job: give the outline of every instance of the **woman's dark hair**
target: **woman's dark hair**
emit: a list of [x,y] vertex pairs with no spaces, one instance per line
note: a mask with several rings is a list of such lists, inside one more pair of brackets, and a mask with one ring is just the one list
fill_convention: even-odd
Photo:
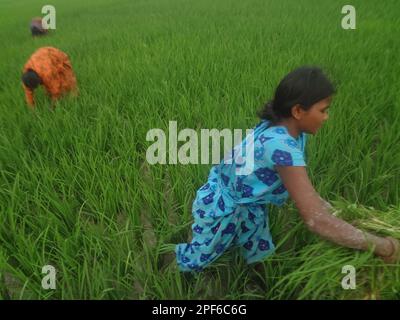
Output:
[[37,88],[42,82],[42,81],[38,74],[33,70],[29,69],[29,70],[25,72],[22,76],[22,81],[26,87],[27,87],[32,90]]
[[292,71],[283,78],[276,89],[273,99],[267,102],[262,109],[258,112],[258,116],[262,119],[269,120],[274,123],[275,123],[285,118],[291,117],[291,110],[294,105],[299,104],[303,110],[307,110],[311,108],[312,105],[330,96],[335,93],[335,89],[333,85],[320,68],[312,66],[303,66]]

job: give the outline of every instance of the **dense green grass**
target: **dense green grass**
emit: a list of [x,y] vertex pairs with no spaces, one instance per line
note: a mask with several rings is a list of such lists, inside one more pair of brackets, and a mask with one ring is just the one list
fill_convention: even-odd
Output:
[[[277,253],[265,262],[265,274],[259,274],[247,266],[236,251],[230,251],[201,275],[181,274],[172,268],[161,270],[160,254],[171,244],[186,241],[191,232],[191,206],[196,190],[206,179],[210,165],[148,165],[145,160],[147,131],[152,128],[168,129],[168,121],[176,120],[180,128],[251,128],[258,122],[254,112],[269,98],[280,79],[291,70],[303,64],[315,64],[323,67],[335,82],[338,92],[330,109],[330,119],[318,134],[309,138],[307,149],[308,173],[321,196],[343,209],[340,215],[364,229],[400,238],[400,106],[398,40],[400,4],[396,0],[374,1],[351,1],[357,11],[357,30],[342,30],[341,23],[343,1],[233,0],[52,1],[57,11],[57,30],[43,39],[31,39],[27,26],[31,17],[39,15],[42,6],[48,2],[22,0],[17,2],[0,0],[1,23],[0,88],[0,298],[74,299],[188,298],[265,299],[327,299],[400,298],[400,265],[385,265],[371,254],[341,248],[321,240],[306,230],[291,202],[281,208],[270,207],[270,216]],[[76,99],[64,99],[52,113],[42,91],[39,95],[37,109],[33,114],[26,107],[20,81],[22,66],[36,48],[48,45],[58,47],[69,54],[78,79],[81,95]],[[47,263],[57,268],[57,290],[41,289],[41,267]],[[342,290],[342,268],[347,263],[357,268],[357,290]]]

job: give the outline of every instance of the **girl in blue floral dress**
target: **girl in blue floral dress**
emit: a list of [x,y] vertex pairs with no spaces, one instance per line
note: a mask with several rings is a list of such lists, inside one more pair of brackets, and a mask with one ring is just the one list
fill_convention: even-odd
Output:
[[[322,124],[328,117],[326,110],[329,106],[334,90],[331,83],[318,67],[301,67],[288,74],[280,83],[275,92],[273,100],[269,101],[260,113],[261,121],[246,138],[223,159],[220,164],[212,167],[207,181],[198,191],[192,207],[194,222],[192,226],[193,236],[191,242],[178,244],[175,248],[176,260],[181,271],[200,271],[217,259],[229,248],[233,246],[239,247],[248,264],[260,261],[271,255],[275,248],[269,227],[267,204],[283,205],[289,196],[288,189],[292,189],[291,197],[297,199],[296,203],[300,213],[311,230],[332,241],[348,247],[367,250],[371,244],[375,246],[375,253],[389,261],[395,261],[399,255],[399,242],[392,238],[381,238],[365,233],[328,213],[329,205],[315,193],[311,198],[305,199],[309,194],[302,194],[309,184],[304,187],[291,187],[291,184],[300,183],[301,178],[290,178],[293,170],[303,170],[306,165],[305,149],[307,134],[315,134]],[[241,170],[250,160],[252,169],[249,173]],[[252,147],[249,155],[243,151],[250,143]],[[281,176],[289,177],[284,182]]]

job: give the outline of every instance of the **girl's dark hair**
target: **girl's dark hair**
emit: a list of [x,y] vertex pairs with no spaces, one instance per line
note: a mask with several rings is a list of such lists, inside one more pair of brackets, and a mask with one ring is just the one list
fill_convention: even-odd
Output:
[[335,93],[335,89],[333,85],[320,68],[312,66],[303,66],[287,74],[280,82],[275,91],[273,99],[267,102],[262,109],[258,112],[258,116],[262,119],[269,120],[274,123],[275,123],[285,118],[291,117],[291,110],[294,105],[299,104],[304,111],[310,109],[313,104],[330,96]]
[[22,81],[25,85],[27,87],[33,90],[34,89],[36,89],[42,82],[41,78],[39,76],[34,70],[28,69],[22,76]]

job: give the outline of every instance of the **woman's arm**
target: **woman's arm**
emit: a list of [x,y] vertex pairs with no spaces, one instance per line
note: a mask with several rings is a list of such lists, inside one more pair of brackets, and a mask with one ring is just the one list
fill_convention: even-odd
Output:
[[397,240],[390,238],[383,238],[361,231],[350,224],[334,216],[330,212],[332,207],[320,197],[313,187],[308,177],[305,167],[295,166],[275,166],[278,172],[282,181],[289,193],[300,213],[303,219],[310,230],[324,238],[343,246],[356,249],[367,250],[372,246],[374,247],[374,253],[379,256],[388,258],[386,260],[392,262],[391,257],[398,256],[398,244]]
[[34,95],[33,90],[30,89],[23,85],[24,88],[26,101],[29,107],[34,108],[34,103],[35,105],[34,99]]

